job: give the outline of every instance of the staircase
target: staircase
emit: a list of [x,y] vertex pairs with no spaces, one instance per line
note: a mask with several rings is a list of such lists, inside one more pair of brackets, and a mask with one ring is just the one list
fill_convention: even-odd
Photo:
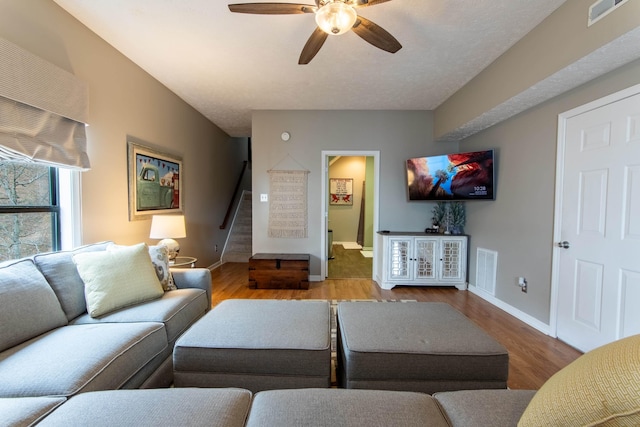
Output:
[[222,257],[222,262],[247,262],[252,255],[252,192],[243,192],[235,217],[230,230],[228,239]]

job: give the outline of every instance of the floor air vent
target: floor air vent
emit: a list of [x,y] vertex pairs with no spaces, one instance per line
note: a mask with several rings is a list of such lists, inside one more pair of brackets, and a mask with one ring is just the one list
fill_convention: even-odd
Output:
[[485,292],[495,297],[495,292],[497,268],[497,261],[498,253],[494,251],[478,247],[476,261],[477,259],[476,272],[476,288],[481,289]]

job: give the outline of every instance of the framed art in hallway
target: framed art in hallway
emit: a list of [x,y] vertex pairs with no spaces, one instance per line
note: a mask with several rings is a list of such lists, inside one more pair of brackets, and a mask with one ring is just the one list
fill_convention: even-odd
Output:
[[353,178],[330,178],[330,196],[329,205],[353,205]]
[[183,213],[183,200],[182,183],[183,165],[182,158],[173,154],[165,153],[132,141],[128,141],[128,180],[129,202],[129,221],[148,218],[150,215],[166,213]]

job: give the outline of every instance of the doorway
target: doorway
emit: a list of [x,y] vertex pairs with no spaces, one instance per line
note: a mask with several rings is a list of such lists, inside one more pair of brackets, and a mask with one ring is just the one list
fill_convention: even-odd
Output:
[[558,161],[556,183],[556,210],[555,214],[551,322],[558,338],[584,352],[619,339],[640,332],[640,314],[636,307],[640,294],[640,270],[637,261],[640,246],[640,85],[634,87],[562,114],[559,118]]
[[322,208],[324,213],[322,222],[323,252],[326,261],[322,263],[322,277],[334,279],[343,278],[373,278],[373,260],[376,249],[375,232],[378,228],[378,189],[379,151],[322,151],[323,175]]

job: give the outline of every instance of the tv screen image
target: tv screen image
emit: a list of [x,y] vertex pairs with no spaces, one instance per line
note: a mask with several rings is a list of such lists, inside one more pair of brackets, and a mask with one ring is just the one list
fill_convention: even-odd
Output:
[[408,196],[410,201],[436,201],[459,200],[494,200],[494,185],[493,150],[479,151],[414,158],[406,160],[406,168],[408,183]]

